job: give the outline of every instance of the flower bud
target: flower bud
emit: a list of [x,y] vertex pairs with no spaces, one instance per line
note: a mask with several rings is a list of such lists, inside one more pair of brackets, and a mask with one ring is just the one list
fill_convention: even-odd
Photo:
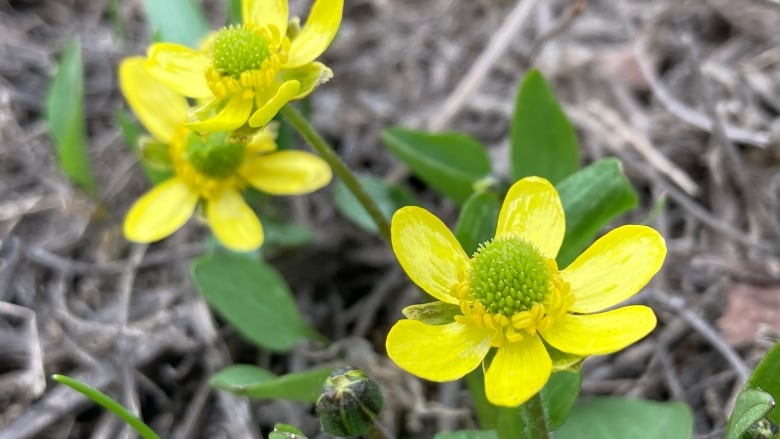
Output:
[[372,427],[383,405],[383,395],[382,390],[378,383],[368,377],[362,370],[349,367],[335,369],[326,380],[322,391],[316,403],[316,408],[323,430],[335,436],[346,437],[366,434]]

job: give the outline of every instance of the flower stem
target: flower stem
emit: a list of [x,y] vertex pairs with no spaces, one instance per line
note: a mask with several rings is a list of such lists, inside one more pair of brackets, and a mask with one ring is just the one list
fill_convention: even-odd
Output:
[[317,152],[330,166],[335,174],[340,178],[365,209],[377,226],[381,234],[386,240],[390,241],[390,225],[375,202],[368,194],[352,172],[341,159],[334,150],[319,134],[297,109],[288,103],[279,111],[282,115]]
[[503,439],[529,438],[540,439],[549,439],[552,437],[550,433],[548,421],[542,402],[541,391],[534,396],[522,405],[518,407],[508,408],[503,407],[499,408],[497,426],[498,438]]
[[548,425],[548,420],[542,402],[542,393],[540,391],[520,407],[521,414],[526,422],[527,429],[532,434],[528,437],[541,438],[551,438],[551,437]]

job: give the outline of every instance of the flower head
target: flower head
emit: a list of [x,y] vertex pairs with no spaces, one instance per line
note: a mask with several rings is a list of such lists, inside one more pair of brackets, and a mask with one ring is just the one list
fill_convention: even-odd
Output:
[[664,239],[652,228],[636,225],[622,226],[602,236],[565,269],[559,271],[555,259],[564,237],[565,221],[561,201],[553,186],[545,178],[529,177],[516,182],[509,190],[500,212],[494,239],[484,244],[469,258],[448,228],[435,216],[420,207],[404,207],[394,214],[391,227],[392,247],[402,267],[416,284],[439,301],[438,305],[455,309],[450,319],[419,319],[420,313],[405,312],[409,319],[400,320],[390,330],[386,343],[388,354],[400,367],[417,376],[438,382],[458,379],[479,366],[494,347],[496,352],[485,371],[486,396],[491,403],[502,406],[520,405],[541,390],[555,367],[550,355],[551,348],[578,357],[615,352],[641,339],[655,327],[656,319],[652,310],[646,306],[632,305],[604,311],[636,294],[662,266],[666,251]]
[[132,57],[123,61],[119,67],[120,86],[130,106],[154,139],[152,143],[164,146],[174,175],[145,194],[132,206],[124,222],[124,234],[129,240],[137,242],[152,242],[168,236],[184,224],[192,215],[198,204],[202,203],[207,221],[218,240],[228,248],[238,251],[248,251],[259,247],[263,241],[262,225],[252,209],[246,203],[240,193],[248,186],[275,195],[295,195],[309,193],[326,185],[331,179],[331,171],[326,162],[314,155],[301,151],[276,151],[275,134],[272,125],[244,137],[225,132],[197,133],[186,126],[189,107],[185,99],[156,80],[146,69],[144,58]]
[[199,50],[173,43],[157,43],[150,46],[146,65],[152,75],[179,94],[201,100],[202,105],[193,112],[192,119],[186,126],[197,131],[232,131],[247,123],[252,127],[261,127],[267,124],[287,102],[307,96],[314,88],[332,77],[332,70],[315,60],[330,45],[339,27],[342,15],[343,0],[315,0],[305,26],[300,28],[297,17],[288,23],[288,0],[242,0],[243,24],[222,28],[210,36]]

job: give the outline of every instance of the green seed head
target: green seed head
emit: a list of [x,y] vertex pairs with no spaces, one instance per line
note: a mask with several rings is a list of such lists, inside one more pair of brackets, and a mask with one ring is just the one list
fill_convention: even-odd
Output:
[[232,26],[220,30],[214,38],[213,47],[213,65],[219,73],[237,78],[244,72],[259,69],[262,63],[270,55],[268,43],[260,34],[242,26]]
[[217,178],[229,176],[236,170],[243,160],[245,149],[243,144],[228,141],[228,133],[217,132],[204,137],[191,133],[187,139],[187,144],[186,151],[188,159],[199,172],[208,176]]
[[552,280],[545,260],[532,245],[521,239],[507,238],[492,241],[480,247],[475,254],[470,274],[469,291],[481,303],[490,314],[501,314],[510,317],[516,313],[530,309],[533,304],[543,302],[551,287]]

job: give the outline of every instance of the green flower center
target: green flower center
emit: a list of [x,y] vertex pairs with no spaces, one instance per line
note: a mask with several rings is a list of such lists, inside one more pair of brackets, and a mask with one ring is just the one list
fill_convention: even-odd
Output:
[[489,314],[501,314],[510,317],[519,312],[528,310],[536,303],[542,303],[547,296],[552,286],[552,278],[546,261],[530,243],[518,238],[502,238],[483,245],[475,252],[470,273],[469,292],[480,302]]
[[268,43],[262,35],[242,26],[232,26],[220,30],[214,38],[213,47],[213,66],[220,74],[228,75],[237,79],[242,73],[260,68],[264,60],[268,58],[270,54]]
[[242,144],[228,141],[228,133],[218,132],[202,137],[195,133],[191,133],[187,139],[186,153],[188,159],[195,169],[201,173],[211,177],[226,177],[232,174],[243,161],[245,150],[245,146]]

